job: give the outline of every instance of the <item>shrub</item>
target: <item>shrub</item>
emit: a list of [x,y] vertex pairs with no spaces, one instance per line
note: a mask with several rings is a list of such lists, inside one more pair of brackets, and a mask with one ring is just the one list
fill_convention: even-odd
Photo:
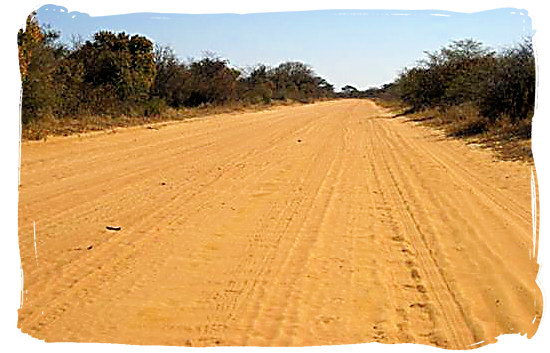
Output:
[[50,115],[56,118],[71,116],[83,119],[87,116],[112,117],[158,116],[169,106],[174,108],[255,103],[270,104],[272,99],[291,99],[304,101],[333,95],[333,86],[320,77],[316,76],[308,65],[298,62],[285,62],[275,68],[259,65],[247,75],[229,65],[229,61],[212,55],[186,63],[179,60],[170,48],[158,46],[154,50],[152,41],[142,36],[101,31],[84,43],[75,43],[71,49],[57,43],[58,34],[40,27],[34,13],[27,18],[26,27],[17,33],[22,89],[22,123],[27,126]]

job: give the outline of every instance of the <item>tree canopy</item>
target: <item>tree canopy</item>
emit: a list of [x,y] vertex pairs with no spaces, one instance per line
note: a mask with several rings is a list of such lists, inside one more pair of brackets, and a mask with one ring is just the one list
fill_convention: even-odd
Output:
[[273,68],[260,64],[245,75],[243,70],[231,66],[229,60],[210,55],[188,62],[180,61],[170,47],[157,46],[149,39],[140,35],[130,35],[123,32],[100,31],[94,34],[93,38],[82,43],[77,40],[71,48],[57,43],[58,34],[40,27],[32,13],[27,20],[25,29],[21,29],[18,34],[19,59],[23,90],[22,114],[24,124],[48,114],[56,117],[90,115],[141,115],[158,114],[164,106],[179,107],[226,104],[234,102],[247,103],[268,103],[273,99],[291,99],[304,101],[333,95],[334,87],[324,79],[316,75],[309,65],[299,62],[285,62]]

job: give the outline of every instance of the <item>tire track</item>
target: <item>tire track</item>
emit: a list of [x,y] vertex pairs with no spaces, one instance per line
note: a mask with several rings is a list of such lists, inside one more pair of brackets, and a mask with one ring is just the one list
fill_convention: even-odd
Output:
[[[470,320],[467,316],[462,305],[458,300],[448,284],[443,270],[434,256],[431,248],[410,209],[396,178],[396,174],[404,175],[400,168],[400,163],[392,151],[394,151],[387,138],[381,137],[379,129],[374,129],[378,142],[387,146],[384,150],[390,152],[393,163],[389,162],[385,154],[382,155],[382,161],[386,167],[382,170],[388,175],[383,179],[389,184],[383,189],[395,191],[388,193],[391,202],[400,215],[400,222],[404,229],[416,254],[416,258],[420,267],[411,269],[411,278],[418,279],[422,278],[422,272],[426,275],[428,286],[433,291],[428,291],[427,295],[436,301],[436,307],[432,308],[440,313],[436,316],[441,316],[446,323],[443,327],[437,324],[444,331],[450,345],[462,348],[466,348],[472,342],[476,342],[480,340]],[[429,312],[432,307],[422,303],[413,303],[411,307],[427,308]],[[442,343],[440,337],[433,337],[437,345],[446,345],[445,338]],[[397,171],[392,173],[392,167]]]
[[[242,345],[287,346],[373,342],[393,343],[408,342],[455,349],[469,347],[482,339],[486,345],[500,334],[512,332],[534,334],[542,311],[542,296],[534,281],[538,267],[530,256],[529,204],[526,197],[515,197],[517,190],[528,190],[521,177],[527,169],[514,164],[493,164],[453,142],[437,141],[424,130],[384,116],[383,110],[366,100],[343,100],[271,111],[218,116],[171,124],[154,131],[139,128],[75,139],[58,139],[38,144],[23,144],[20,198],[20,247],[25,283],[18,324],[22,331],[46,341],[96,342],[198,346]],[[33,220],[37,220],[39,269],[34,258]],[[102,228],[106,222],[124,226],[121,232],[108,233]],[[506,264],[511,255],[517,263],[512,267]],[[490,182],[510,187],[497,190]]]
[[[468,270],[463,266],[456,268],[465,273],[483,273],[485,277],[485,284],[476,284],[480,288],[464,290],[460,287],[453,285],[455,295],[461,297],[460,302],[475,295],[481,295],[481,299],[485,304],[483,308],[488,318],[494,319],[497,326],[485,328],[490,331],[483,334],[480,326],[475,324],[479,339],[484,336],[486,342],[494,342],[494,337],[500,332],[532,332],[538,325],[533,326],[531,316],[540,317],[540,292],[537,287],[532,290],[525,290],[534,284],[536,276],[536,268],[523,266],[520,271],[514,272],[507,265],[511,255],[510,251],[503,253],[504,243],[512,239],[488,239],[487,234],[494,232],[495,224],[491,225],[486,218],[480,218],[480,214],[472,213],[480,203],[471,202],[477,198],[476,194],[471,195],[471,199],[465,198],[470,207],[464,204],[463,199],[452,199],[450,193],[430,193],[429,198],[424,197],[423,201],[436,200],[435,209],[445,209],[453,216],[445,221],[454,224],[461,224],[463,228],[474,220],[477,226],[466,233],[471,237],[466,238],[457,234],[462,244],[455,249],[464,255],[460,256],[462,263],[468,260],[475,269]],[[395,175],[420,175],[424,174],[411,162],[419,159],[414,154],[422,155],[423,149],[413,147],[401,139],[395,139],[407,146],[406,150],[411,151],[408,163],[400,163],[400,166],[410,166],[412,170],[399,172]],[[527,223],[521,227],[516,223],[508,224],[507,229],[510,237],[528,233],[529,227]],[[517,312],[513,315],[505,315],[506,309],[502,308],[503,302],[507,305],[514,303],[514,308],[507,308]],[[521,258],[528,259],[530,255],[525,251],[519,251],[514,258]],[[494,214],[493,219],[501,215],[489,209],[482,213],[485,217],[489,214]],[[432,239],[431,245],[437,248],[436,252],[442,251]],[[452,282],[457,283],[457,270],[450,270],[456,274]],[[421,227],[425,229],[430,225],[423,221]],[[413,191],[413,199],[420,196]],[[517,249],[516,245],[510,243],[513,250]],[[415,185],[422,185],[422,178]],[[533,272],[533,276],[526,276],[528,272]],[[422,215],[419,210],[415,209],[417,215]],[[389,133],[385,127],[384,132]],[[524,318],[518,321],[518,317]],[[455,207],[460,204],[461,208]],[[501,255],[505,254],[506,259]]]
[[[64,282],[61,286],[70,289],[84,279],[93,275],[95,270],[88,272],[83,277],[79,278],[82,267],[96,269],[94,263],[98,263],[100,258],[111,258],[115,255],[111,252],[115,250],[118,258],[129,259],[137,246],[138,240],[133,239],[134,246],[128,248],[122,244],[129,244],[129,238],[136,233],[146,235],[152,231],[156,226],[142,227],[146,224],[155,223],[150,221],[162,214],[170,214],[179,208],[181,204],[185,204],[202,193],[207,193],[212,186],[221,178],[223,174],[218,174],[209,182],[201,184],[201,188],[188,194],[181,194],[172,199],[161,208],[151,213],[134,226],[125,227],[124,233],[114,235],[102,244],[96,247],[92,257],[87,254],[70,262],[77,264],[72,269],[68,266],[64,266],[61,278]],[[39,275],[44,278],[42,282],[34,282],[34,286],[46,285],[45,291],[26,286],[30,290],[34,290],[40,293],[41,297],[50,297],[55,298],[53,302],[41,304],[42,305],[56,306],[62,308],[53,315],[53,319],[48,318],[47,313],[44,320],[41,307],[35,310],[35,314],[26,310],[23,314],[26,322],[20,322],[20,326],[32,326],[31,331],[37,333],[39,327],[43,326],[42,322],[53,323],[57,318],[57,314],[67,311],[71,303],[67,300],[61,304],[62,298],[72,296],[73,292],[68,291],[62,296],[50,296],[49,292],[60,287],[59,282],[51,282],[47,279],[56,273],[55,269],[50,272],[42,268]],[[234,152],[230,159],[247,161],[252,153],[248,151],[242,158],[234,158],[243,151]],[[240,180],[241,185],[245,186],[249,179],[257,177],[256,175],[246,175],[246,178],[235,178]],[[274,143],[270,148],[263,151],[256,157],[269,153],[278,144]],[[308,128],[309,124],[305,124],[296,131],[298,132]],[[110,269],[102,267],[97,269],[105,273]],[[242,170],[238,168],[232,171],[243,175]],[[147,238],[141,236],[140,241],[147,242]],[[33,274],[26,272],[26,280]],[[32,322],[39,322],[38,326],[33,326]],[[284,134],[278,139],[285,139]],[[225,178],[229,177],[226,171]],[[200,212],[201,206],[196,211]],[[136,229],[142,229],[139,233]],[[67,213],[73,211],[69,209]]]

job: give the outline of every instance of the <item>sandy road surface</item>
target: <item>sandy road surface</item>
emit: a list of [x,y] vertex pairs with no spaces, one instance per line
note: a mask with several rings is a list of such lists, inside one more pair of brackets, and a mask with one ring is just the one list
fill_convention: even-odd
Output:
[[[43,340],[203,346],[218,345],[317,345],[371,342],[412,342],[461,349],[482,341],[489,342],[502,333],[535,333],[542,313],[542,296],[535,282],[538,266],[534,259],[531,205],[531,167],[522,164],[494,162],[490,154],[441,137],[433,131],[393,118],[369,101],[350,100],[276,109],[264,112],[222,115],[159,126],[157,130],[138,127],[84,137],[59,138],[22,144],[19,233],[24,280],[23,303],[18,315],[21,331]],[[108,231],[105,226],[122,226],[120,231]]]

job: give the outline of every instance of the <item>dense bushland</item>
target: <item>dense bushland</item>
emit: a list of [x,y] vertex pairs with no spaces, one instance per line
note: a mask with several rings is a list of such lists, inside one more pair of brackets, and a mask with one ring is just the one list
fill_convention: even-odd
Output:
[[375,95],[385,101],[399,101],[405,108],[405,113],[416,120],[421,120],[433,125],[442,126],[450,136],[461,137],[476,137],[482,142],[498,148],[509,158],[529,158],[531,153],[528,141],[531,136],[531,123],[534,112],[536,77],[535,59],[531,40],[527,39],[511,48],[500,52],[488,49],[479,42],[469,39],[454,42],[436,52],[426,52],[427,57],[412,68],[404,70],[396,80],[375,91]]
[[428,53],[428,59],[421,62],[420,66],[404,71],[396,82],[396,88],[401,98],[416,111],[426,108],[455,106],[465,103],[472,103],[478,107],[481,115],[492,121],[496,120],[505,115],[511,118],[513,122],[531,117],[533,113],[535,94],[535,62],[531,42],[527,40],[513,48],[499,54],[483,47],[481,43],[470,40],[457,41],[435,53]]
[[33,14],[26,20],[26,27],[18,32],[18,41],[22,89],[22,120],[24,129],[47,120],[51,121],[70,118],[84,120],[91,116],[110,117],[146,117],[157,116],[168,108],[182,108],[210,106],[258,104],[269,104],[273,100],[292,100],[305,102],[334,95],[334,87],[320,77],[306,64],[299,62],[285,62],[273,68],[260,64],[248,69],[238,69],[230,66],[229,61],[208,53],[203,59],[187,62],[180,60],[170,48],[156,45],[144,36],[102,31],[95,34],[92,39],[84,42],[75,41],[71,47],[57,42],[59,34],[46,28],[41,28]]

